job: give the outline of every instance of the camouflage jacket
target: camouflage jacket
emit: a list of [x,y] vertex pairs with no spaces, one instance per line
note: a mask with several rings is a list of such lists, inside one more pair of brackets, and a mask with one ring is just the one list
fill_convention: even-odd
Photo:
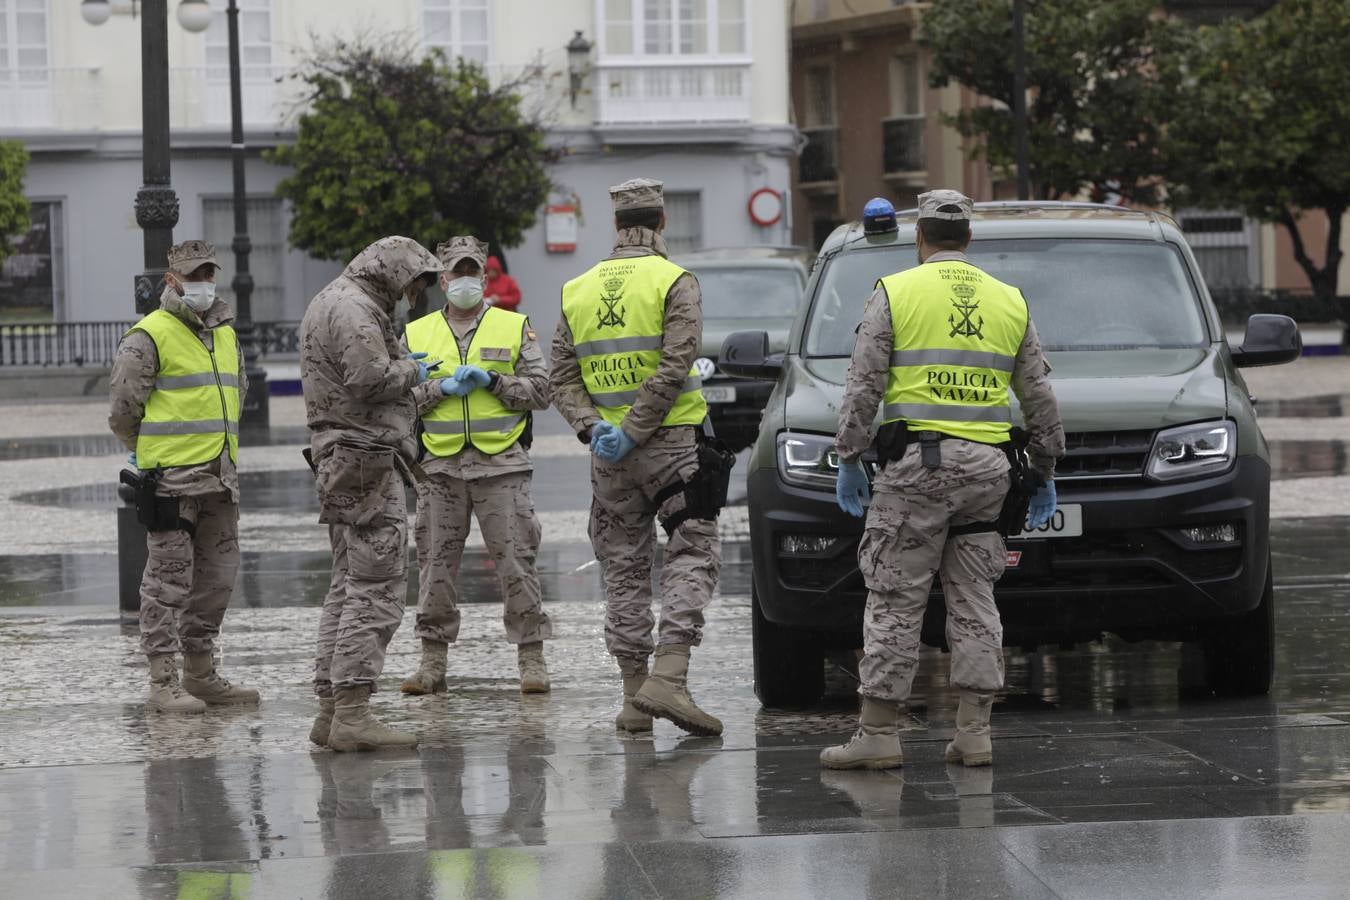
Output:
[[[879,286],[869,298],[858,331],[842,402],[836,445],[841,460],[852,463],[872,443],[872,426],[887,384],[894,339],[888,296]],[[1028,452],[1032,465],[1044,477],[1053,479],[1055,463],[1065,453],[1065,440],[1056,399],[1049,379],[1050,367],[1045,358],[1034,324],[1028,317],[1027,328],[1015,360],[1011,386],[1019,401],[1030,439]],[[1007,470],[1003,455],[984,453],[975,456],[987,461],[986,471],[967,471],[967,479],[979,480],[982,476],[997,477]],[[964,254],[949,252],[932,255],[928,262],[955,260],[968,261]],[[886,487],[886,474],[897,467],[888,466],[878,480],[878,488]],[[944,458],[963,451],[943,448]]]
[[[521,350],[515,374],[499,376],[491,392],[509,409],[520,411],[534,411],[546,409],[548,405],[548,374],[536,334],[527,320],[523,327]],[[532,471],[532,464],[527,450],[517,443],[501,453],[493,455],[483,453],[469,445],[452,457],[440,457],[427,454],[422,461],[423,470],[429,474],[443,474],[466,481],[516,472]],[[419,415],[424,414],[447,398],[440,391],[440,378],[433,378],[412,389]],[[485,304],[473,321],[461,323],[447,317],[462,353],[466,353],[483,315],[489,307]],[[437,374],[449,377],[460,364],[454,360],[444,360]],[[406,352],[406,335],[401,346]]]
[[[122,338],[117,349],[110,378],[110,403],[109,428],[129,451],[135,449],[146,404],[153,389],[159,366],[157,346],[148,333],[134,329]],[[235,464],[229,459],[228,447],[223,447],[220,457],[207,463],[165,469],[159,486],[162,493],[183,496],[228,492],[236,503],[239,498],[239,483]],[[192,330],[209,350],[213,349],[213,338],[210,329],[232,323],[234,313],[225,301],[219,299],[201,316],[191,310],[173,288],[166,286],[161,296],[161,308],[178,318]],[[247,391],[244,360],[240,352],[238,373],[241,402]]]
[[404,237],[383,238],[359,253],[339,276],[312,299],[300,325],[301,377],[312,451],[317,464],[339,443],[394,448],[406,464],[415,461],[418,449],[414,436],[416,409],[411,390],[418,378],[418,365],[402,352],[391,325],[391,315],[406,286],[424,272],[441,270],[440,264],[432,254],[415,241]]
[[[702,328],[701,292],[693,274],[685,274],[674,283],[666,297],[661,361],[657,371],[642,383],[636,400],[621,424],[622,430],[640,446],[656,431],[679,397],[699,350]],[[601,419],[587,392],[575,352],[573,337],[565,317],[560,317],[553,341],[549,388],[552,402],[576,432],[583,433]],[[644,227],[620,229],[610,259],[655,255],[667,256],[666,244],[660,234]]]

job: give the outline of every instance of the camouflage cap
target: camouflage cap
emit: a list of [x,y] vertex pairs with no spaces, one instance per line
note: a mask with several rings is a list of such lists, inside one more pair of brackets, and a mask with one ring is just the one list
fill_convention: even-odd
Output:
[[614,211],[645,209],[664,209],[663,182],[647,178],[634,178],[609,188]]
[[488,251],[488,244],[472,236],[453,236],[448,241],[438,244],[435,253],[447,272],[452,271],[455,265],[463,259],[468,258],[476,262],[481,270],[484,267]]
[[188,240],[171,247],[167,255],[168,268],[180,275],[186,276],[202,266],[210,263],[219,269],[214,246],[202,240]]
[[[919,218],[932,218],[953,221],[965,221],[971,219],[973,214],[973,201],[958,191],[947,189],[940,189],[923,193],[918,198]],[[944,207],[957,207],[957,210],[948,210]]]

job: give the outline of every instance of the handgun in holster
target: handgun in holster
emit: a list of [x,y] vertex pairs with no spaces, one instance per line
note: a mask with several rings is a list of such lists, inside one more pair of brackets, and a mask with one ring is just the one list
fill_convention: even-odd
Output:
[[160,467],[155,469],[133,472],[126,469],[120,470],[119,481],[130,488],[137,515],[137,520],[150,532],[184,531],[191,537],[195,538],[195,523],[181,517],[179,497],[159,495],[157,489],[164,472]]
[[948,532],[949,537],[991,532],[996,532],[1006,538],[1019,533],[1023,530],[1031,498],[1044,483],[1042,477],[1031,467],[1027,450],[1029,435],[1021,428],[1016,427],[1011,430],[1008,441],[1001,446],[1009,461],[1009,487],[996,521],[971,523],[951,527]]
[[669,538],[685,522],[691,519],[704,520],[715,520],[727,503],[731,472],[735,462],[735,456],[720,439],[716,438],[710,423],[705,419],[701,432],[698,436],[696,446],[698,469],[689,481],[676,481],[661,490],[654,499],[658,507],[671,497],[683,493],[685,501],[684,508],[670,516],[662,525]]

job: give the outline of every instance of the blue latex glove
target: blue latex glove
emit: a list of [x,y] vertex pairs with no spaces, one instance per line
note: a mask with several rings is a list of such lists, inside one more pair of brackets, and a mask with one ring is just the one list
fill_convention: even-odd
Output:
[[128,463],[132,466],[138,468],[137,456],[134,450],[128,455]]
[[454,377],[461,382],[469,384],[471,388],[486,388],[491,381],[489,373],[479,367],[468,365],[461,365],[454,371]]
[[415,352],[409,354],[409,358],[415,361],[418,367],[418,375],[416,383],[420,384],[428,380],[429,367],[422,361],[429,355],[425,352]]
[[610,426],[609,430],[593,441],[593,451],[595,455],[606,462],[615,463],[623,459],[636,446],[636,442],[620,428]]
[[1028,511],[1028,530],[1034,530],[1048,523],[1055,512],[1057,507],[1057,496],[1054,481],[1050,480],[1043,484],[1031,498]]
[[454,376],[439,379],[439,387],[442,395],[460,397],[464,396],[472,389],[472,385],[466,385]]
[[604,436],[617,429],[615,426],[606,421],[602,420],[591,426],[590,442],[590,446],[593,453],[595,453],[599,442]]
[[870,485],[865,471],[860,461],[849,463],[840,462],[836,488],[836,497],[839,507],[848,514],[860,518],[864,516],[864,508],[871,502]]

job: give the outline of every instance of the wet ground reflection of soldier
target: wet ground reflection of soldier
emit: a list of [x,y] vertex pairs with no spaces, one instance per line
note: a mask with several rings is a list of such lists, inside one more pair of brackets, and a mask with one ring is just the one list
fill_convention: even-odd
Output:
[[[256,846],[246,829],[247,812],[236,808],[226,788],[219,759],[215,755],[192,759],[151,759],[143,769],[147,856],[154,865],[222,862],[212,869],[184,870],[172,874],[145,869],[137,877],[142,897],[250,897],[256,863],[243,862],[257,857]],[[228,720],[211,718],[191,720],[152,716],[146,718],[154,742],[167,747],[218,739]]]
[[321,779],[321,791],[317,806],[321,840],[325,855],[334,857],[325,896],[355,897],[374,896],[408,898],[425,896],[417,866],[399,854],[379,854],[394,847],[382,802],[375,797],[375,784],[404,767],[411,767],[417,757],[413,752],[389,750],[374,758],[359,755],[313,753],[310,757]]

